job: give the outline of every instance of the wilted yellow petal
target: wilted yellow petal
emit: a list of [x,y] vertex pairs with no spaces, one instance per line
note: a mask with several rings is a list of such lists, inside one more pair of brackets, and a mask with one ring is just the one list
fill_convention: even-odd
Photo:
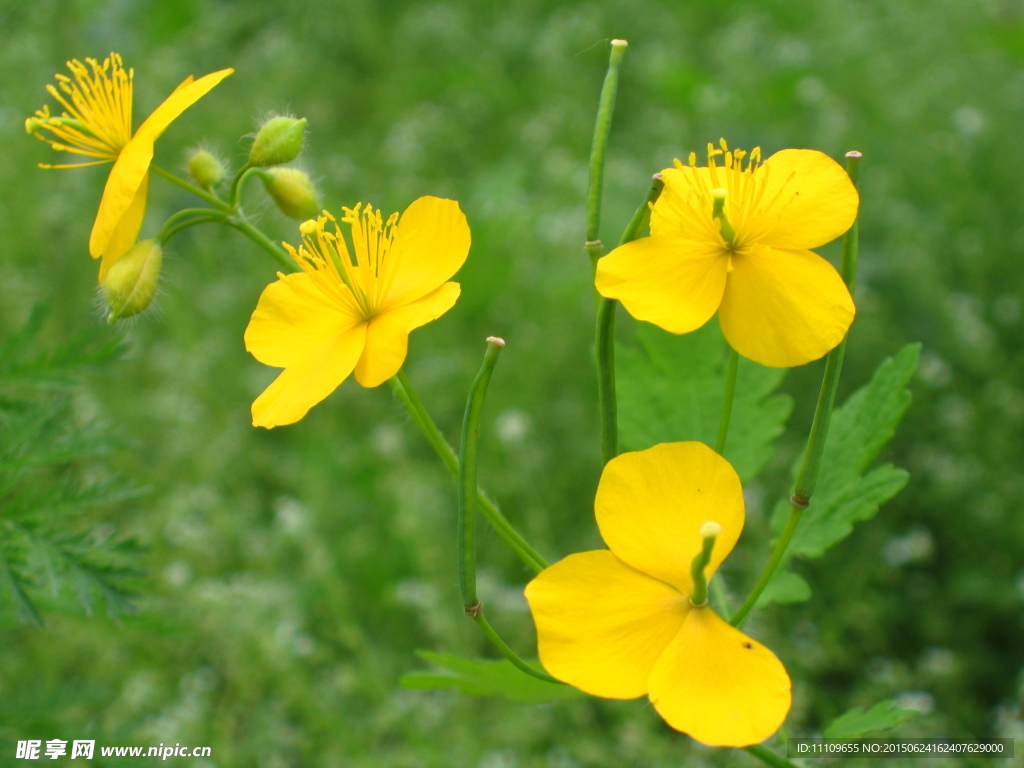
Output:
[[107,180],[90,238],[89,249],[94,258],[103,255],[123,217],[129,209],[148,171],[153,155],[154,143],[173,120],[226,77],[232,73],[233,69],[226,69],[205,76],[192,82],[187,81],[178,87],[147,119],[120,153]]
[[719,246],[677,237],[652,236],[635,240],[618,247],[598,261],[595,285],[600,294],[607,298],[618,299],[633,317],[655,324],[673,333],[685,333],[701,327],[713,316],[721,301],[726,282],[728,259]]
[[771,651],[722,620],[712,609],[705,607],[690,610],[680,630],[657,661],[650,677],[650,698],[656,710],[671,726],[710,746],[739,747],[757,744],[775,733],[783,723],[791,705],[791,683],[785,668]]
[[253,425],[269,428],[297,422],[315,405],[324,399],[345,380],[352,371],[362,351],[366,335],[366,325],[362,323],[342,331],[314,350],[303,360],[290,364],[252,404]]
[[800,149],[787,149],[774,154],[754,173],[755,179],[764,179],[765,186],[755,215],[750,224],[751,230],[756,231],[755,242],[775,248],[792,249],[812,249],[842,236],[852,225],[857,215],[859,196],[846,171],[829,156],[816,150]]
[[719,523],[722,530],[715,543],[707,573],[709,577],[734,547],[744,525],[744,504],[740,479],[729,462],[701,442],[678,442],[657,445],[647,450],[622,454],[608,462],[601,477],[595,503],[597,522],[603,538],[615,555],[633,568],[674,586],[687,596],[692,586],[690,565],[702,547],[701,526],[708,521]]
[[539,657],[544,668],[554,677],[593,695],[619,699],[635,698],[648,692],[648,678],[658,658],[679,630],[690,607],[685,597],[668,585],[647,576],[629,567],[608,551],[598,550],[571,555],[543,571],[526,586],[526,596],[537,627]]
[[375,387],[397,374],[407,355],[409,333],[415,329],[437,318],[449,310],[459,297],[461,288],[458,283],[448,282],[426,296],[412,303],[397,307],[374,317],[368,324],[365,348],[355,368],[355,378],[363,387]]
[[840,343],[845,336],[855,315],[855,308],[849,292],[841,277],[832,265],[813,252],[800,250],[781,250],[759,247],[734,260],[734,270],[730,273],[719,315],[722,330],[730,345],[743,356],[767,366],[786,367],[801,365],[823,356]]
[[[337,301],[323,290],[313,277],[306,273],[280,275],[278,280],[264,288],[244,335],[246,349],[260,362],[275,367],[286,367],[303,360],[343,331],[364,322],[362,318],[345,311],[347,305]],[[336,290],[349,290],[340,284]]]
[[143,222],[147,202],[149,174],[146,174],[127,210],[115,228],[111,238],[106,248],[103,252],[99,276],[101,283],[110,267],[120,259],[135,243]]
[[469,251],[471,239],[469,227],[457,201],[426,196],[416,200],[404,211],[399,220],[396,236],[380,269],[379,281],[385,287],[378,309],[383,312],[414,301],[434,291],[451,278],[465,262]]

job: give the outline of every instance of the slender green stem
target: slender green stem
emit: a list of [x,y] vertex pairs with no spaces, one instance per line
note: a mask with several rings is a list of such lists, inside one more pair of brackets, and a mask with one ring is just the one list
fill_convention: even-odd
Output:
[[218,210],[229,215],[222,220],[228,225],[245,235],[273,257],[285,271],[290,272],[295,271],[295,266],[284,250],[250,222],[238,207],[225,202],[215,195],[155,165],[150,165],[151,170],[162,178],[204,200]]
[[523,672],[543,681],[556,684],[562,684],[561,682],[523,660],[507,645],[491,626],[480,611],[471,616],[484,633],[507,660]]
[[761,745],[754,745],[743,748],[750,754],[758,758],[765,764],[774,768],[798,768],[795,764],[785,758],[778,755]]
[[215,211],[214,213],[181,221],[169,228],[165,225],[161,230],[156,239],[162,246],[179,232],[192,226],[203,223],[216,222],[221,223],[225,221],[225,215]]
[[618,83],[619,69],[628,44],[625,40],[612,40],[608,67],[600,96],[592,143],[589,168],[589,179],[587,195],[586,249],[594,266],[601,255],[602,245],[599,239],[599,231],[605,159],[608,137],[615,105]]
[[[791,507],[786,525],[775,546],[773,553],[750,594],[731,620],[732,625],[740,627],[785,558],[786,551],[795,533],[803,512],[810,504],[817,482],[844,358],[847,339],[846,338],[827,356],[825,369],[808,441],[797,475],[791,500]],[[856,276],[858,255],[858,229],[856,220],[843,239],[841,274],[851,282]],[[847,156],[847,171],[856,187],[861,152],[849,152]],[[848,281],[848,287],[852,295],[856,286]]]
[[465,411],[460,447],[459,467],[458,533],[459,566],[458,570],[460,589],[466,611],[471,612],[479,609],[476,586],[476,510],[477,484],[477,447],[482,409],[492,372],[504,344],[502,339],[489,336],[482,365],[472,385]]
[[249,222],[239,210],[235,215],[224,219],[225,223],[248,237],[276,260],[286,273],[296,271],[296,266],[282,247],[273,241],[260,230]]
[[731,347],[727,365],[724,396],[715,451],[723,456],[728,433],[736,387],[739,354]]
[[234,176],[230,186],[228,199],[230,204],[233,208],[238,206],[244,181],[253,167],[250,162],[247,162],[241,166]]
[[231,206],[214,194],[203,189],[152,163],[149,168],[157,175],[169,182],[193,194],[218,209],[229,213],[233,210]]
[[[401,371],[387,382],[396,396],[409,412],[439,457],[454,477],[458,478],[459,464],[455,453],[438,429],[403,371]],[[548,567],[548,563],[514,528],[490,499],[483,492],[478,490],[477,502],[484,516],[509,546],[529,568],[538,573]]]
[[[601,297],[598,302],[596,337],[599,406],[601,419],[601,440],[603,463],[605,464],[617,455],[617,407],[614,354],[614,329],[617,300]],[[652,182],[644,201],[634,214],[620,238],[620,245],[639,238],[650,221],[651,207],[665,187],[660,174],[654,174]]]

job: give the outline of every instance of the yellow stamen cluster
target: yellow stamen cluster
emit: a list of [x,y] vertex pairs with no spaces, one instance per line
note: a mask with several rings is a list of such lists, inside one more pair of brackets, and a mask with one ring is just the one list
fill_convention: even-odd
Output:
[[26,120],[26,131],[47,142],[55,149],[100,159],[90,162],[61,165],[39,164],[44,168],[65,168],[89,166],[113,161],[132,138],[132,125],[133,70],[124,68],[121,57],[114,52],[100,65],[96,59],[87,58],[84,65],[79,59],[66,62],[72,76],[56,74],[57,85],[48,85],[47,90],[65,110],[60,117],[52,116],[47,105]]
[[297,250],[286,244],[293,258],[306,273],[310,274],[327,293],[338,298],[352,313],[369,320],[378,313],[395,274],[393,269],[383,270],[394,241],[400,214],[394,212],[385,222],[379,209],[360,203],[353,208],[343,207],[340,223],[346,225],[351,241],[351,248],[337,219],[326,211],[317,219],[304,222],[300,227],[303,245]]

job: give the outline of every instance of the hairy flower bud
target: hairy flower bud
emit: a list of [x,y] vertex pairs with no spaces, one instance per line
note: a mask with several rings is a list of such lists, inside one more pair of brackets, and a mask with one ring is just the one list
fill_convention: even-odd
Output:
[[290,168],[275,168],[260,173],[266,190],[283,214],[291,218],[303,220],[317,216],[321,210],[316,190],[309,176],[301,170]]
[[116,320],[133,316],[145,310],[151,302],[155,294],[162,261],[162,251],[160,245],[154,240],[144,240],[136,243],[108,269],[102,281],[101,286],[110,310],[107,320],[111,323]]
[[217,186],[223,181],[226,174],[225,163],[212,153],[206,150],[199,149],[192,152],[189,157],[187,166],[189,175],[202,187],[206,189],[211,189]]
[[307,120],[284,116],[275,116],[266,121],[259,130],[250,151],[249,161],[253,166],[262,167],[278,165],[294,160],[302,151]]

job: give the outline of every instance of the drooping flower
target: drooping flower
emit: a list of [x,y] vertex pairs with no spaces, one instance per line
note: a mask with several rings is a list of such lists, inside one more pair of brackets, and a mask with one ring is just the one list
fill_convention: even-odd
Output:
[[61,116],[52,116],[46,104],[26,121],[26,130],[48,143],[55,149],[97,159],[88,162],[59,165],[40,164],[44,168],[68,168],[115,163],[107,180],[90,237],[89,248],[92,258],[101,258],[100,281],[112,264],[132,246],[142,225],[148,189],[148,174],[155,142],[170,123],[233,71],[225,68],[194,81],[190,75],[132,134],[133,70],[124,68],[120,55],[113,53],[101,64],[94,59],[67,61],[71,76],[56,74],[57,85],[48,85],[47,90],[64,110]]
[[[696,156],[691,153],[688,167],[676,160],[676,167],[662,171],[665,188],[652,209],[650,235],[618,247],[597,262],[596,287],[604,297],[618,299],[633,316],[678,334],[697,330],[717,312],[726,339],[741,355],[767,366],[784,367],[800,365],[821,357],[843,341],[856,311],[846,284],[830,263],[810,250],[837,238],[853,226],[859,202],[858,193],[843,168],[825,154],[814,150],[786,149],[761,162],[760,151],[730,150],[723,139],[719,150],[708,144],[708,167],[696,167]],[[720,155],[725,166],[716,165]]]
[[[353,373],[363,387],[375,387],[397,374],[407,355],[408,337],[411,331],[444,314],[454,305],[461,291],[459,283],[448,281],[464,263],[470,247],[470,230],[457,201],[423,196],[412,203],[399,218],[397,212],[384,221],[380,211],[368,205],[342,209],[341,225],[330,213],[300,225],[302,241],[298,248],[284,244],[302,272],[281,275],[263,291],[245,333],[246,348],[260,362],[285,369],[252,404],[253,425],[270,428],[298,421]],[[347,229],[352,247],[345,241]]]
[[543,571],[527,585],[526,594],[537,628],[539,659],[553,677],[595,696],[626,700],[648,695],[654,707],[670,726],[712,746],[746,746],[763,741],[781,727],[791,704],[791,682],[783,666],[773,653],[720,618],[709,605],[693,605],[694,579],[690,568],[711,535],[713,543],[704,573],[709,578],[735,545],[745,521],[741,482],[729,462],[700,442],[662,444],[645,451],[622,454],[605,465],[595,501],[597,525],[609,549],[573,554]]

